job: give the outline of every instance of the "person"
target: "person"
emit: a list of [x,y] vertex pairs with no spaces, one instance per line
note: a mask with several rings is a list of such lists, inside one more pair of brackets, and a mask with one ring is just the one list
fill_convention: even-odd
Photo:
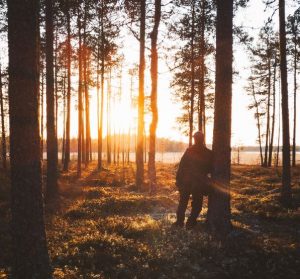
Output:
[[190,215],[186,223],[186,228],[189,229],[193,228],[196,224],[197,218],[202,209],[203,197],[204,195],[208,195],[210,190],[210,186],[208,174],[212,173],[213,163],[213,156],[212,151],[205,147],[204,138],[204,134],[198,130],[193,136],[194,140],[194,144],[186,150],[180,161],[176,177],[176,185],[178,188],[180,196],[179,199],[179,203],[176,215],[177,215],[177,219],[173,226],[176,227],[184,227],[185,213],[191,194],[192,196],[192,207]]

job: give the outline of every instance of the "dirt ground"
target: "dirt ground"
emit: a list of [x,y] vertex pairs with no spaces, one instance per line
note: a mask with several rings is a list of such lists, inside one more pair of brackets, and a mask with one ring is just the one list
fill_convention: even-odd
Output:
[[[232,183],[232,221],[234,229],[225,241],[221,242],[213,238],[205,224],[206,202],[194,230],[190,231],[183,229],[173,230],[170,225],[175,221],[175,213],[178,200],[178,193],[174,185],[176,166],[172,164],[158,164],[158,193],[151,195],[146,191],[136,192],[134,186],[134,165],[127,166],[123,169],[118,166],[110,166],[100,172],[96,171],[96,166],[93,162],[84,172],[81,179],[76,179],[75,170],[61,174],[60,181],[61,196],[59,202],[46,207],[46,224],[48,243],[55,278],[256,278],[299,278],[300,270],[300,168],[294,169],[293,184],[294,209],[284,209],[278,201],[280,185],[280,173],[275,169],[265,169],[255,166],[233,166]],[[6,199],[8,195],[2,194],[0,201],[0,278],[6,278],[9,271],[10,253],[9,220],[10,216]]]

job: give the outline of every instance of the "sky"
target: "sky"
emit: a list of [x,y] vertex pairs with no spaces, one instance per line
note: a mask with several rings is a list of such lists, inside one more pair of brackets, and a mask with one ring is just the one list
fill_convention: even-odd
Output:
[[[234,68],[238,73],[234,78],[233,88],[232,117],[232,146],[241,145],[257,145],[257,130],[253,112],[248,110],[248,106],[251,100],[245,91],[246,81],[249,74],[250,65],[248,55],[242,46],[234,44]],[[112,131],[127,133],[129,129],[134,130],[136,126],[136,121],[137,111],[130,104],[130,78],[128,74],[128,69],[138,64],[139,50],[139,46],[138,42],[129,32],[122,30],[122,51],[125,57],[122,77],[122,95],[121,104],[115,105],[112,104],[111,116],[112,120]],[[170,84],[172,76],[161,54],[160,56],[159,67],[158,94],[158,100],[159,120],[157,132],[157,137],[164,137],[173,140],[188,142],[188,137],[182,134],[175,119],[181,114],[180,107],[180,103],[174,101]],[[255,37],[267,18],[271,14],[270,10],[265,12],[265,5],[262,0],[250,0],[247,8],[240,8],[234,19],[234,25],[242,25],[249,34]],[[91,111],[91,133],[93,138],[97,138],[97,100],[95,87],[90,89],[91,101],[90,107]],[[72,109],[71,114],[71,137],[77,137],[77,109],[76,101],[73,100],[71,105]],[[211,144],[212,140],[213,123],[210,121],[207,128],[207,142]],[[151,89],[150,84],[149,68],[145,70],[146,76],[146,94],[149,95]],[[7,62],[7,56],[4,43],[2,40],[0,56],[3,63]],[[295,10],[295,6],[289,4],[293,1],[289,0],[287,3],[287,15]],[[117,79],[112,86],[115,93],[116,93],[121,82]],[[137,94],[138,83],[135,78],[133,89],[133,95]],[[62,121],[58,122],[58,133],[62,136]],[[146,132],[148,135],[148,128],[150,121],[150,117],[146,116]],[[297,143],[300,144],[300,129],[298,129],[297,138]],[[76,90],[76,77],[72,77],[73,86]],[[290,118],[292,121],[292,102],[290,102]],[[277,17],[277,12],[274,16],[276,28],[278,24]],[[106,132],[106,125],[104,125],[104,135]],[[292,87],[290,86],[288,91],[292,92]],[[158,50],[162,55],[162,49]],[[298,101],[298,110],[300,105]],[[148,51],[145,55],[149,55]]]

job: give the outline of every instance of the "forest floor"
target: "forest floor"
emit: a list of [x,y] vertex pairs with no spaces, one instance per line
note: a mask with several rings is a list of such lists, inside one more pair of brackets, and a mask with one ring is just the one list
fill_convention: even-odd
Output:
[[[174,229],[170,226],[175,220],[175,213],[179,195],[174,186],[175,166],[168,164],[158,165],[158,193],[151,195],[146,191],[137,193],[134,189],[134,172],[133,165],[127,166],[123,169],[117,166],[111,166],[100,173],[96,170],[96,166],[93,162],[84,172],[81,179],[76,179],[75,167],[71,172],[61,174],[60,181],[61,196],[59,202],[46,208],[46,224],[49,250],[55,278],[217,278],[300,278],[300,168],[293,169],[293,181],[294,209],[284,209],[278,201],[280,184],[280,174],[274,169],[265,169],[255,166],[233,166],[232,185],[232,221],[234,229],[224,243],[212,238],[205,224],[206,202],[195,230]],[[9,272],[10,250],[8,196],[1,187],[0,195],[0,278],[6,278]],[[1,181],[6,179],[0,177]]]

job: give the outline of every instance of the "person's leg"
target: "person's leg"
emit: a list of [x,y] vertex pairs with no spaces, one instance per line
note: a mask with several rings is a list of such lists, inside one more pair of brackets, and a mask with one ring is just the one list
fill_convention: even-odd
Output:
[[191,227],[196,225],[196,221],[202,209],[203,199],[203,195],[197,190],[199,189],[195,189],[192,193],[192,206],[191,213],[187,221],[187,226],[191,226]]
[[179,203],[177,211],[177,220],[175,224],[176,224],[183,227],[185,218],[185,213],[188,203],[190,195],[190,192],[185,190],[181,190],[180,193]]

